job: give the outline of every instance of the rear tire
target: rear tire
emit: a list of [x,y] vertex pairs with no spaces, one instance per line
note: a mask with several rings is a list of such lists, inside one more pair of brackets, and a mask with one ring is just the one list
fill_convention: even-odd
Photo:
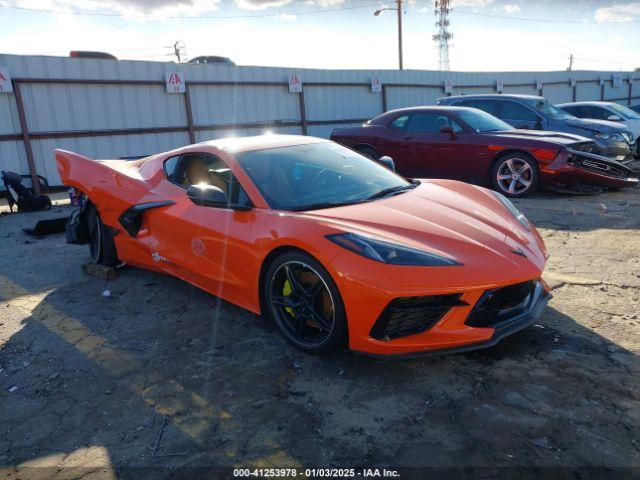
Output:
[[529,156],[523,153],[516,152],[503,155],[496,162],[492,170],[491,179],[493,188],[502,194],[509,197],[524,197],[534,192],[538,187],[539,179],[539,175],[537,163]]
[[89,245],[91,258],[94,263],[110,266],[115,266],[119,264],[119,261],[113,236],[109,228],[103,224],[95,207],[91,205],[88,212],[87,219],[90,241]]
[[261,294],[264,314],[276,324],[285,338],[298,349],[310,354],[322,354],[345,348],[348,344],[348,333],[345,309],[338,289],[330,275],[320,263],[308,254],[301,252],[287,252],[278,257],[268,266]]

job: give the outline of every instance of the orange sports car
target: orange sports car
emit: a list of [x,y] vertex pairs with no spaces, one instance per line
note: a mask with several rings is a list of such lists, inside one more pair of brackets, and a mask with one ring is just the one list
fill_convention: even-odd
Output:
[[83,206],[73,214],[66,231],[69,242],[89,244],[93,261],[111,265],[122,263],[173,275],[224,299],[274,321],[288,341],[305,352],[322,353],[345,347],[375,355],[415,355],[470,350],[494,345],[504,337],[535,322],[551,295],[541,276],[547,258],[544,243],[534,227],[505,197],[488,189],[450,180],[408,180],[354,151],[325,139],[300,136],[265,135],[200,143],[134,161],[118,160],[96,161],[68,151],[55,150],[62,182],[78,190]]

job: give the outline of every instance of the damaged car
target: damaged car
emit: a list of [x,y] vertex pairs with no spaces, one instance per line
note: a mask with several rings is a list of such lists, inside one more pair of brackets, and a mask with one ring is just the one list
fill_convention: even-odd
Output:
[[476,108],[483,110],[490,114],[519,129],[532,130],[540,130],[573,134],[591,139],[597,146],[597,153],[622,163],[633,162],[636,151],[635,139],[631,131],[623,125],[612,121],[578,118],[552,104],[544,97],[528,95],[504,94],[474,94],[444,97],[438,100],[438,105],[460,106]]
[[272,320],[290,343],[306,352],[319,354],[346,347],[372,355],[419,355],[485,348],[537,321],[551,293],[541,276],[548,256],[542,238],[524,215],[503,195],[481,187],[450,180],[409,181],[359,153],[325,139],[300,136],[270,135],[203,142],[134,161],[116,160],[97,161],[69,151],[55,150],[60,179],[85,197],[84,205],[68,229],[68,241],[89,244],[93,261],[110,265],[125,264],[173,275],[227,301]]
[[333,131],[331,139],[375,159],[385,156],[393,157],[396,170],[407,178],[448,178],[491,187],[506,196],[521,197],[531,194],[540,186],[563,190],[576,190],[584,186],[595,186],[615,189],[639,184],[634,171],[622,164],[599,154],[597,145],[587,138],[567,133],[517,129],[478,108],[434,106],[404,108],[387,112],[370,120],[360,127],[342,128]]

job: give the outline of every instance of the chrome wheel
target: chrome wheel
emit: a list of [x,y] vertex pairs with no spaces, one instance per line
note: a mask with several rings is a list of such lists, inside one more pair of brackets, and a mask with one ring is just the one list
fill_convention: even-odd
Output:
[[498,167],[496,179],[498,186],[502,191],[512,195],[518,195],[528,190],[532,185],[534,181],[534,172],[530,164],[521,158],[508,158]]
[[272,275],[268,301],[272,313],[283,332],[295,342],[306,347],[314,347],[322,345],[331,335],[335,325],[335,304],[330,290],[323,278],[316,270],[307,264],[299,261],[289,261],[279,266]]

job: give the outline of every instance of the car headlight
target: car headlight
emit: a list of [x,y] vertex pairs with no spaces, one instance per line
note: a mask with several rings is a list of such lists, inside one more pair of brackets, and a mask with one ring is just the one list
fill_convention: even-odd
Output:
[[440,255],[419,250],[409,247],[395,244],[353,233],[341,233],[328,235],[327,234],[326,238],[336,244],[348,250],[365,257],[379,262],[396,265],[415,266],[458,266],[462,264],[455,260]]
[[531,230],[531,226],[525,215],[515,207],[515,205],[507,198],[503,195],[497,192],[493,192],[498,199],[516,219],[521,224],[529,231]]
[[596,138],[608,140],[622,141],[626,141],[626,140],[625,136],[621,133],[613,132],[609,133],[596,133],[595,136]]

